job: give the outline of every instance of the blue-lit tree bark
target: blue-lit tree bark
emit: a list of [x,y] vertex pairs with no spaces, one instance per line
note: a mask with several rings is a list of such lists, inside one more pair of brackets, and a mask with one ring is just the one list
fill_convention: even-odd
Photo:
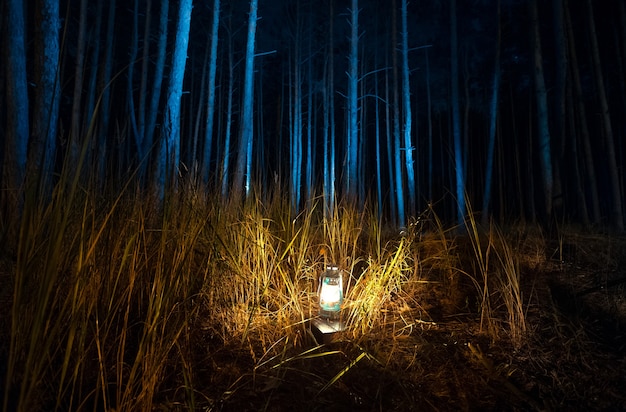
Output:
[[404,190],[402,175],[402,154],[400,130],[400,102],[399,98],[398,85],[399,79],[397,57],[397,19],[396,2],[394,0],[392,4],[392,61],[393,79],[392,83],[393,97],[393,161],[394,169],[391,175],[395,177],[395,187],[397,219],[398,226],[403,229],[406,225]]
[[312,10],[309,10],[309,30],[308,53],[309,54],[308,65],[307,115],[307,141],[305,171],[305,193],[307,205],[311,205],[313,194],[313,166],[315,155],[313,148],[313,131],[315,126],[313,120],[313,72],[312,63],[313,59],[311,41],[313,28],[311,21]]
[[451,31],[451,96],[452,124],[454,155],[454,161],[457,209],[457,220],[460,225],[463,221],[466,213],[465,196],[465,181],[463,161],[463,151],[461,139],[461,130],[460,107],[459,95],[458,50],[457,25],[456,0],[451,0],[450,7]]
[[220,13],[220,0],[214,0],[212,19],[211,44],[209,66],[209,76],[206,125],[202,163],[202,178],[205,183],[208,183],[211,157],[211,152],[213,141],[213,129],[214,117],[216,73],[217,63],[218,34]]
[[23,0],[9,0],[6,6],[7,13],[6,17],[7,21],[6,56],[5,68],[7,79],[7,126],[5,142],[2,183],[3,202],[8,209],[9,216],[18,212],[22,201],[22,192],[26,169],[28,140],[29,136],[29,105],[26,72],[25,30]]
[[333,216],[335,203],[335,128],[334,105],[334,11],[334,0],[329,0],[329,28],[328,67],[326,71],[326,84],[324,88],[324,183],[325,205],[324,211],[327,217]]
[[298,212],[300,204],[302,180],[302,98],[302,85],[300,65],[300,18],[299,13],[296,17],[295,53],[293,67],[293,94],[290,98],[291,116],[290,148],[291,188],[291,213],[295,216]]
[[158,179],[155,180],[159,186],[157,192],[162,196],[167,179],[171,179],[172,187],[176,187],[176,175],[180,157],[180,107],[187,55],[192,6],[192,0],[181,0],[176,26],[175,43],[173,52],[171,69],[166,96],[166,104],[161,135],[161,144],[157,162]]
[[358,0],[352,0],[350,24],[351,28],[348,79],[348,96],[347,100],[348,112],[348,121],[346,149],[345,192],[346,199],[350,201],[356,201],[357,190],[358,166],[358,98],[357,94],[358,80],[358,43],[359,39],[358,26]]
[[491,192],[493,173],[493,161],[495,148],[496,128],[498,113],[498,103],[500,80],[500,46],[501,40],[500,17],[500,1],[498,1],[497,10],[498,25],[496,41],[496,49],[491,99],[489,113],[490,117],[489,124],[489,128],[488,145],[485,174],[485,184],[482,208],[482,223],[487,224],[490,213]]
[[378,73],[376,73],[374,82],[375,86],[375,107],[374,111],[375,121],[375,132],[376,174],[377,196],[378,209],[377,211],[379,218],[383,213],[383,201],[384,197],[382,187],[382,160],[380,128],[380,114],[378,94]]
[[157,50],[154,72],[154,80],[146,121],[145,131],[140,152],[140,161],[143,161],[141,170],[145,170],[146,163],[143,158],[154,147],[154,135],[156,128],[156,121],[160,98],[166,58],[168,30],[169,0],[161,0],[159,19]]
[[223,199],[227,198],[230,173],[230,149],[231,145],[232,123],[233,100],[234,82],[234,61],[232,39],[232,35],[229,33],[228,52],[228,69],[229,75],[227,97],[226,118],[224,128],[225,129],[223,161],[222,162],[221,187],[221,192]]
[[414,147],[411,140],[412,117],[410,95],[409,67],[408,60],[408,39],[407,6],[407,0],[402,0],[401,8],[402,30],[402,80],[403,84],[402,88],[404,115],[404,140],[405,160],[407,176],[408,206],[408,213],[411,215],[415,214],[416,208],[416,186],[413,153]]
[[427,115],[427,134],[428,146],[427,150],[428,174],[428,200],[430,203],[433,199],[433,167],[434,163],[433,156],[433,132],[432,109],[431,95],[430,72],[430,68],[428,48],[424,48],[425,61],[426,83]]
[[34,56],[35,73],[37,86],[35,90],[35,100],[28,160],[29,175],[34,178],[37,173],[44,192],[50,192],[49,184],[50,184],[54,169],[59,103],[60,99],[59,84],[59,57],[60,53],[59,36],[60,25],[59,16],[59,0],[42,0],[36,4],[36,15],[35,42],[36,52]]
[[[243,104],[241,119],[241,125],[238,148],[236,165],[233,182],[232,193],[235,199],[240,199],[242,192],[245,188],[245,195],[248,196],[250,189],[249,185],[252,159],[249,155],[253,144],[253,101],[254,79],[254,64],[255,42],[257,19],[258,0],[251,0],[248,24],[247,41],[245,60]],[[244,181],[247,183],[244,189]]]
[[530,12],[532,23],[533,59],[534,64],[533,68],[535,87],[535,92],[537,116],[537,129],[539,145],[540,168],[541,166],[544,200],[544,209],[543,211],[545,219],[551,217],[552,213],[553,183],[553,176],[551,146],[551,141],[548,118],[547,92],[544,79],[541,42],[539,30],[539,25],[536,0],[530,1]]
[[[391,104],[389,74],[389,70],[385,70],[385,100],[387,103],[385,106],[385,128],[386,136],[388,176],[389,190],[388,189],[389,196],[391,221],[398,223],[399,219],[398,214],[395,178],[395,166],[397,162],[394,161],[395,145],[394,143],[395,137],[392,131],[392,125]],[[385,58],[388,64],[388,57]],[[394,102],[397,102],[397,98]]]

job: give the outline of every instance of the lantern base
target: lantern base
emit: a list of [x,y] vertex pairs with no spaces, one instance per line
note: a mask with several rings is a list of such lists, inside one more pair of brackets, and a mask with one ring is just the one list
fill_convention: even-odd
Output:
[[332,342],[335,334],[344,330],[345,330],[345,325],[339,320],[333,320],[321,318],[313,318],[310,324],[313,335],[318,343],[328,344]]

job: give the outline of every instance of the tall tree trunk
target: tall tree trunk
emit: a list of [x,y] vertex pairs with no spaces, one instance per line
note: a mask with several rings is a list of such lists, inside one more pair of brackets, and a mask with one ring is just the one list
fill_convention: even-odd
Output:
[[226,199],[228,194],[228,187],[230,172],[230,152],[232,128],[232,115],[234,80],[234,62],[232,40],[232,35],[229,35],[228,56],[228,67],[229,75],[227,97],[226,119],[225,126],[224,152],[222,166],[222,174],[221,191],[223,199]]
[[455,174],[457,209],[457,220],[460,225],[464,220],[466,212],[465,199],[465,182],[463,160],[463,151],[461,139],[461,123],[460,115],[458,62],[459,58],[458,53],[457,23],[456,0],[451,0],[450,15],[451,23],[451,90],[452,122],[453,138],[455,165]]
[[312,191],[313,179],[313,163],[315,158],[313,151],[313,132],[314,128],[313,121],[313,71],[312,64],[313,60],[311,39],[312,39],[313,26],[311,21],[311,17],[313,13],[313,9],[309,9],[309,27],[308,50],[308,58],[307,73],[308,77],[307,81],[308,85],[307,94],[307,138],[306,142],[307,146],[306,151],[305,184],[305,193],[307,206],[311,204],[313,195]]
[[[7,79],[6,91],[7,95],[7,126],[5,142],[2,181],[3,202],[6,216],[12,218],[17,222],[22,202],[23,185],[26,172],[27,152],[29,133],[29,104],[26,72],[26,38],[24,14],[24,5],[22,0],[9,0],[7,4],[7,22],[6,26],[7,34],[5,39],[6,49],[6,58],[5,67]],[[8,406],[5,402],[4,409]]]
[[234,175],[232,194],[236,200],[241,199],[242,190],[245,190],[246,198],[249,194],[250,186],[243,187],[244,183],[250,180],[246,173],[251,171],[251,163],[252,159],[248,157],[253,141],[253,105],[254,71],[255,37],[256,33],[257,19],[258,0],[250,0],[250,8],[248,24],[247,41],[245,60],[243,104],[241,119],[241,125],[236,167]]
[[569,130],[572,130],[570,141],[568,154],[572,164],[574,175],[576,191],[577,210],[579,214],[579,218],[585,227],[589,227],[590,223],[585,189],[583,183],[584,179],[581,174],[580,166],[583,162],[579,155],[578,146],[579,148],[578,135],[573,131],[577,130],[574,99],[572,97],[572,82],[568,82],[568,86],[567,90],[568,98],[566,99],[567,117],[569,124]]
[[162,81],[164,74],[167,47],[168,29],[169,0],[162,0],[160,7],[158,35],[157,52],[155,65],[154,82],[152,86],[152,91],[146,123],[145,132],[140,153],[141,168],[140,166],[141,177],[147,168],[147,155],[155,145],[154,142],[154,135],[156,128],[156,122],[161,95]]
[[350,46],[348,76],[348,93],[347,102],[348,110],[347,149],[345,196],[350,201],[356,201],[357,191],[358,161],[358,89],[358,40],[359,36],[358,31],[358,0],[352,0],[350,14],[350,25],[351,29],[350,40]]
[[555,98],[554,124],[555,128],[553,136],[555,150],[553,163],[554,175],[554,179],[553,208],[555,213],[559,213],[563,212],[563,199],[562,176],[570,174],[566,172],[562,172],[562,168],[566,166],[564,161],[566,142],[565,128],[566,122],[566,107],[565,103],[567,79],[567,47],[565,33],[563,13],[563,0],[552,0],[555,44],[555,73],[556,77]]
[[[95,109],[97,97],[97,84],[100,53],[100,42],[104,1],[102,0],[97,0],[95,17],[96,21],[90,36],[91,52],[88,61],[88,66],[90,70],[89,77],[87,84],[87,88],[85,108],[84,112],[85,116],[83,129],[83,133],[87,132],[92,124],[96,123],[96,114]],[[88,144],[89,146],[89,159],[94,159],[97,148],[97,141],[90,136]],[[92,130],[93,137],[97,137],[97,133],[96,135]]]
[[219,27],[220,7],[220,0],[214,0],[213,9],[211,40],[211,46],[209,66],[209,80],[208,91],[207,114],[206,127],[204,143],[204,148],[202,160],[202,178],[205,183],[208,183],[211,157],[211,152],[213,141],[213,128],[215,108],[216,71],[217,65],[218,31]]
[[[385,70],[385,100],[387,103],[385,106],[385,126],[386,134],[387,160],[388,172],[390,215],[391,221],[400,226],[400,219],[398,216],[398,200],[403,200],[396,197],[396,191],[395,172],[397,164],[395,160],[395,135],[392,131],[392,122],[395,128],[395,115],[393,122],[392,119],[390,99],[390,91],[389,70]],[[386,57],[386,67],[388,67],[388,54]],[[394,93],[394,97],[398,94]],[[394,106],[394,113],[395,111],[395,104]]]
[[403,84],[402,88],[403,92],[404,114],[404,142],[405,158],[407,174],[407,186],[409,198],[408,205],[408,213],[413,216],[416,211],[416,187],[413,154],[414,147],[411,140],[412,114],[411,110],[410,89],[409,73],[408,54],[408,34],[407,11],[407,0],[402,0],[401,8],[402,20],[402,62]]
[[551,146],[551,137],[549,128],[548,115],[547,93],[544,80],[541,41],[537,8],[537,0],[530,1],[531,28],[532,32],[535,92],[537,116],[537,131],[539,138],[539,153],[541,168],[543,185],[544,201],[544,206],[543,213],[547,223],[549,222],[552,215],[553,185],[553,176]]
[[109,5],[107,19],[106,39],[104,56],[103,61],[103,68],[101,72],[100,88],[102,97],[100,122],[97,138],[97,146],[93,161],[95,165],[100,186],[104,184],[106,179],[106,168],[108,155],[107,151],[108,147],[107,143],[110,117],[111,111],[110,103],[111,97],[111,89],[109,84],[111,80],[113,61],[113,46],[115,22],[115,18],[116,0],[109,0],[108,5]]
[[[199,140],[200,128],[201,130],[200,124],[204,117],[204,105],[205,95],[208,87],[207,82],[207,74],[210,50],[210,43],[207,43],[206,52],[205,50],[202,66],[202,72],[199,89],[200,90],[197,108],[190,113],[195,113],[195,121],[193,127],[193,132],[192,145],[189,158],[190,158],[194,167],[192,168],[194,175],[194,179],[196,179],[196,172],[198,179],[203,180],[203,174],[204,163],[202,159],[198,159],[198,146],[203,144]],[[190,90],[198,90],[193,84]],[[198,168],[195,166],[199,160]],[[208,184],[208,175],[206,181]],[[196,75],[192,78],[195,79]],[[191,119],[194,116],[190,116]]]
[[482,209],[482,223],[487,225],[490,215],[491,189],[492,185],[493,169],[496,131],[498,112],[498,103],[500,79],[500,59],[501,37],[501,24],[500,1],[497,2],[497,15],[498,23],[496,41],[496,48],[491,100],[490,109],[490,115],[487,158],[487,162],[485,172],[485,184]]
[[336,140],[334,95],[335,91],[334,86],[334,0],[330,0],[329,3],[330,12],[329,45],[329,78],[328,83],[329,105],[329,128],[330,140],[329,179],[329,196],[330,200],[329,207],[330,216],[333,216],[336,199]]
[[402,155],[400,131],[400,108],[398,80],[397,46],[397,12],[396,1],[393,0],[392,5],[392,60],[393,80],[392,84],[393,96],[393,152],[395,169],[394,171],[395,181],[397,217],[397,223],[400,228],[406,227],[406,221],[404,191],[402,175]]
[[35,104],[33,116],[33,125],[28,156],[28,170],[29,178],[41,178],[42,192],[49,194],[51,181],[54,171],[60,96],[59,78],[60,64],[60,46],[59,39],[60,25],[58,0],[39,0],[36,7],[35,48],[34,60],[36,84],[38,85],[35,92]]
[[[377,198],[378,204],[377,213],[380,220],[383,214],[383,203],[384,197],[382,187],[382,158],[381,147],[380,124],[380,114],[378,94],[379,92],[378,74],[376,72],[374,82],[375,104],[374,112],[375,120],[375,147],[376,169],[376,176]],[[375,64],[378,65],[378,55],[376,55]]]
[[192,0],[181,0],[176,25],[175,43],[172,58],[171,69],[166,96],[166,104],[161,136],[161,148],[158,159],[158,164],[159,178],[154,182],[160,186],[156,190],[162,200],[167,179],[171,181],[172,189],[176,189],[176,177],[180,156],[180,113],[182,90],[186,64],[192,6]]
[[139,95],[139,105],[137,115],[137,129],[138,137],[141,142],[138,148],[140,155],[142,154],[143,141],[145,137],[146,107],[148,80],[148,72],[150,57],[150,46],[152,14],[152,0],[147,0],[146,5],[143,42],[143,51],[141,65],[141,73]]
[[424,49],[425,57],[426,83],[427,110],[428,148],[428,201],[432,203],[433,197],[433,167],[434,163],[433,158],[433,129],[432,112],[431,95],[430,72],[429,56],[428,51],[429,47]]
[[569,49],[570,65],[572,76],[572,83],[578,123],[578,127],[574,129],[579,131],[583,147],[586,170],[586,186],[588,189],[587,193],[590,198],[591,205],[592,223],[599,224],[601,220],[600,205],[597,185],[596,168],[591,146],[591,139],[589,133],[589,127],[587,121],[587,115],[584,103],[584,99],[579,70],[577,54],[575,44],[575,39],[567,0],[565,0],[564,7]]
[[611,193],[611,222],[619,232],[624,232],[624,222],[622,206],[622,197],[620,187],[620,175],[617,163],[613,130],[611,122],[610,113],[604,82],[596,32],[593,6],[591,0],[586,0],[587,11],[592,57],[596,87],[599,101],[606,146],[606,155],[607,159]]
[[296,28],[293,73],[294,78],[293,85],[293,102],[290,106],[292,107],[292,124],[290,136],[290,146],[292,154],[290,158],[291,168],[291,197],[292,201],[291,208],[292,217],[296,216],[300,205],[302,178],[302,85],[300,63],[300,12],[298,6]]
[[78,34],[75,68],[74,87],[73,92],[72,109],[71,130],[69,142],[69,165],[73,166],[78,164],[79,152],[79,141],[85,136],[82,136],[82,118],[81,114],[83,106],[82,103],[82,95],[84,71],[84,66],[86,43],[87,0],[81,0],[80,5],[80,10]]
[[135,106],[134,88],[135,86],[134,79],[135,75],[134,74],[139,45],[139,30],[138,26],[139,14],[139,0],[134,0],[134,4],[132,22],[132,31],[130,43],[129,61],[127,79],[127,98],[128,112],[130,123],[130,131],[133,141],[137,148],[139,157],[141,158],[145,155],[142,152],[143,144],[138,130]]

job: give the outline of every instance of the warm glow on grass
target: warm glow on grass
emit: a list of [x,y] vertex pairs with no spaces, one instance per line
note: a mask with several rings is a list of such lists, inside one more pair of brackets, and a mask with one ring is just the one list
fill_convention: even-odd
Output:
[[[223,204],[200,192],[183,189],[180,195],[169,196],[161,208],[146,195],[124,192],[112,204],[85,190],[70,195],[59,189],[49,205],[27,204],[16,249],[18,258],[13,268],[11,335],[6,389],[11,399],[5,408],[76,410],[98,405],[105,410],[151,410],[168,402],[183,402],[189,408],[214,404],[206,398],[207,367],[224,380],[214,383],[223,401],[234,399],[243,382],[265,381],[268,385],[296,369],[305,375],[320,396],[366,361],[386,369],[403,359],[416,359],[405,343],[419,338],[421,332],[440,328],[449,319],[463,317],[463,327],[492,342],[522,348],[528,333],[526,318],[529,304],[520,282],[520,258],[534,253],[519,254],[502,231],[493,225],[482,230],[471,215],[467,217],[467,236],[451,236],[430,209],[401,235],[380,226],[368,211],[339,206],[331,220],[325,220],[317,205],[291,219],[286,200],[277,197],[265,202],[250,200],[243,205]],[[346,328],[337,334],[342,350],[317,346],[311,337],[308,323],[319,315],[320,307],[333,311],[342,298],[341,316]],[[245,371],[218,369],[219,356],[240,356],[245,353],[251,368]],[[332,288],[335,279],[319,286],[320,276],[331,262],[336,262],[344,281]],[[334,359],[343,365],[329,377],[314,368],[323,359]],[[483,356],[475,344],[467,356]]]

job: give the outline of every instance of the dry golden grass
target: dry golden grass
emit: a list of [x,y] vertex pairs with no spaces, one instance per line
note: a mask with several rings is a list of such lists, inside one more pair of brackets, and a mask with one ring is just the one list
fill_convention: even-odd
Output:
[[[424,385],[434,397],[450,397],[464,367],[481,367],[486,376],[531,408],[539,405],[511,381],[517,372],[490,359],[481,348],[501,345],[522,353],[538,331],[528,325],[528,314],[538,309],[534,288],[524,287],[522,272],[546,264],[544,240],[526,230],[504,232],[494,225],[482,229],[470,213],[466,222],[466,235],[457,236],[429,209],[400,235],[383,228],[370,211],[338,204],[332,217],[325,218],[318,203],[293,218],[285,200],[275,193],[263,202],[254,196],[242,204],[215,201],[203,191],[189,185],[166,197],[161,205],[149,196],[127,188],[111,201],[71,185],[57,191],[49,204],[26,203],[19,236],[12,245],[17,261],[2,260],[9,273],[11,295],[4,298],[10,303],[7,336],[3,410],[171,410],[220,409],[220,404],[256,404],[261,400],[290,404],[290,396],[324,406],[338,395],[347,402],[366,402],[366,394],[344,396],[350,380],[380,391],[372,394],[381,407],[388,387],[373,377],[380,376],[401,387],[407,402],[412,384]],[[335,345],[317,345],[309,330],[309,321],[317,315],[317,285],[319,273],[331,262],[344,270],[345,298],[343,316],[346,326]],[[444,359],[457,357],[458,371],[445,362],[428,367],[428,359]],[[294,381],[311,387],[290,395],[283,389]],[[447,388],[432,386],[437,379],[453,385]],[[428,400],[415,400],[415,405],[428,408]],[[467,397],[477,396],[471,382]],[[571,329],[559,332],[571,337]]]

